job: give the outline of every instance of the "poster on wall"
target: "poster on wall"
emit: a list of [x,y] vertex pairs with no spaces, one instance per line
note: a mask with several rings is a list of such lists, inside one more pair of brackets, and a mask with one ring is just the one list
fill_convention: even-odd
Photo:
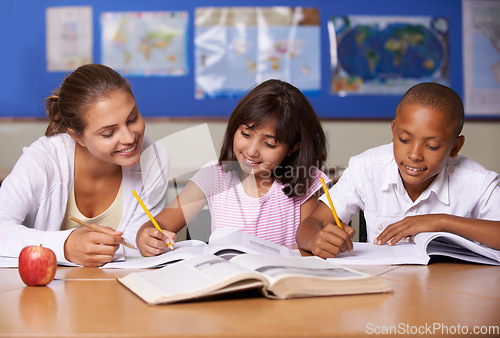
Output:
[[71,6],[69,7],[50,7],[46,9],[46,51],[47,71],[52,72],[58,72],[71,71],[84,64],[91,63],[93,50],[92,8],[89,6]]
[[159,11],[155,12],[102,12],[100,17],[101,27],[101,62],[111,67],[125,75],[136,76],[182,76],[188,72],[187,48],[187,37],[188,13],[183,11],[179,12]]
[[464,73],[464,101],[466,114],[471,115],[500,116],[500,2],[490,1],[463,1],[463,51]]
[[194,42],[195,68],[195,99],[226,97],[240,97],[253,86],[270,78],[280,79],[294,85],[306,94],[313,95],[319,94],[321,84],[320,57],[320,33],[319,12],[316,8],[266,7],[201,7],[195,9],[195,38]]
[[449,85],[449,57],[448,52],[449,24],[447,18],[435,17],[406,16],[402,17],[378,16],[334,16],[328,23],[331,60],[331,93],[340,96],[352,94],[375,95],[401,95],[410,87],[418,83],[428,81]]

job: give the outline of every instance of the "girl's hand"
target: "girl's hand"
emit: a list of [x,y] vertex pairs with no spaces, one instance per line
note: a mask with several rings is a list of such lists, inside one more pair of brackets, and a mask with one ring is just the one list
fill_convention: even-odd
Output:
[[400,221],[387,226],[381,234],[374,240],[374,244],[382,245],[388,241],[388,245],[394,245],[402,239],[409,236],[415,235],[421,232],[433,232],[444,231],[442,225],[447,215],[439,214],[430,214],[426,215],[409,216]]
[[69,261],[81,265],[89,267],[101,266],[111,261],[116,251],[119,247],[119,244],[123,242],[122,233],[106,227],[94,224],[92,225],[106,233],[99,233],[88,229],[84,227],[76,229],[69,235],[64,245],[64,250],[65,258]]
[[141,255],[146,256],[155,256],[166,252],[169,248],[168,244],[174,244],[176,237],[176,233],[165,230],[162,231],[166,234],[163,234],[152,225],[144,224],[138,232],[136,238],[136,243]]
[[331,258],[335,257],[342,252],[349,251],[350,253],[353,249],[352,238],[355,232],[353,228],[346,224],[342,223],[342,229],[335,224],[329,223],[313,237],[309,247],[311,248],[311,252],[315,255],[324,258]]

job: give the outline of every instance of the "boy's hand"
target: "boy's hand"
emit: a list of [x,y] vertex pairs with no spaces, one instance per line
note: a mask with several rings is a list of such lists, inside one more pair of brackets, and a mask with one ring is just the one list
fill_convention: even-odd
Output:
[[329,223],[313,237],[309,246],[313,254],[322,258],[331,258],[335,257],[342,252],[349,251],[350,253],[353,249],[352,238],[355,232],[354,229],[346,224],[342,223],[343,230],[335,224]]
[[429,214],[427,215],[409,216],[400,221],[387,226],[381,234],[374,240],[374,244],[382,245],[388,241],[388,245],[394,245],[402,239],[422,232],[432,232],[445,231],[441,225],[446,215],[438,214]]
[[106,233],[95,232],[83,227],[73,230],[64,243],[64,253],[67,260],[74,263],[89,267],[94,266],[101,266],[111,261],[116,251],[119,247],[119,244],[123,242],[122,233],[107,227],[106,227],[95,224],[92,225]]
[[175,243],[176,234],[167,230],[163,230],[164,234],[151,225],[145,224],[141,228],[138,232],[136,238],[136,242],[138,249],[143,256],[155,256],[163,253],[167,251],[169,242],[173,245],[174,241]]

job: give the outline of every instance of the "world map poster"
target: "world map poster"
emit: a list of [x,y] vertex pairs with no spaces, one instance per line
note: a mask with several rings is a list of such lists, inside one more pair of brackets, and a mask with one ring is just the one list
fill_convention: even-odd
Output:
[[103,63],[126,75],[141,76],[177,76],[184,75],[188,72],[187,51],[187,40],[188,12],[166,12],[159,11],[155,12],[101,12],[101,31],[102,35],[101,44],[101,59]]
[[195,53],[195,98],[200,99],[224,97],[240,97],[253,86],[270,78],[279,79],[291,83],[308,95],[319,95],[321,85],[320,56],[320,35],[319,12],[316,8],[272,7],[200,7],[195,10],[195,39],[194,43]]
[[449,63],[448,46],[449,24],[447,19],[438,17],[399,17],[377,16],[334,16],[328,23],[328,27],[331,49],[331,93],[340,96],[351,94],[380,95],[401,95],[409,88],[417,83],[429,81],[449,85]]

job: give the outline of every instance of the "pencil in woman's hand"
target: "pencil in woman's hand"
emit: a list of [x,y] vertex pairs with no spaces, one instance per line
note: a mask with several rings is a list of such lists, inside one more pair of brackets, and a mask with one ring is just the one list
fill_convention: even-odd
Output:
[[[72,216],[68,218],[69,219],[95,232],[106,234],[107,233],[97,228],[78,219]],[[137,250],[134,246],[124,241],[122,244],[127,247],[132,249]]]

